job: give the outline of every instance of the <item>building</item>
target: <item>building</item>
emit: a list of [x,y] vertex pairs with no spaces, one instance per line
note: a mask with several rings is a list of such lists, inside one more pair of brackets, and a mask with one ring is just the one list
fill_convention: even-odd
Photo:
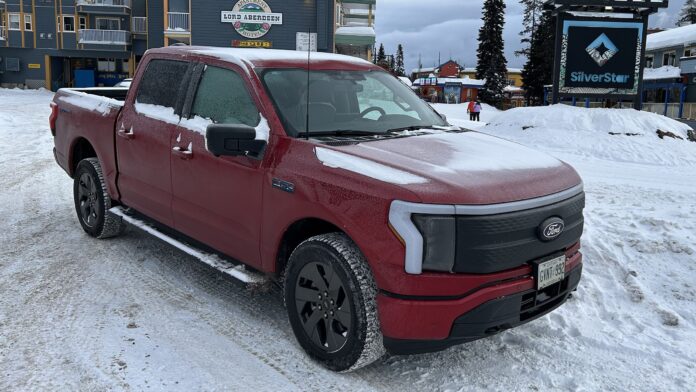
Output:
[[[507,68],[507,82],[508,86],[515,87],[522,87],[523,85],[522,74],[522,70],[518,68]],[[476,78],[476,68],[465,68],[461,71],[460,76],[463,77]]]
[[0,85],[8,87],[19,86],[32,88],[45,87],[53,90],[62,87],[110,86],[127,77],[132,76],[139,61],[147,49],[177,44],[229,47],[257,47],[296,50],[313,50],[344,53],[369,58],[374,44],[374,16],[375,0],[210,0],[203,1],[185,0],[0,0]]
[[337,0],[336,5],[336,19],[335,43],[336,53],[359,57],[367,60],[372,61],[376,35],[374,29],[376,0]]
[[418,95],[431,102],[433,95],[437,94],[437,102],[442,103],[457,104],[471,101],[476,99],[480,88],[484,85],[484,81],[468,78],[427,77],[416,79],[413,83],[412,87]]
[[696,118],[696,25],[685,26],[649,34],[646,43],[643,101],[643,110],[659,113],[675,118]]
[[437,67],[427,68],[417,68],[412,70],[411,75],[411,80],[416,80],[422,78],[434,77],[451,78],[459,78],[461,70],[464,70],[458,63],[453,60],[450,60]]

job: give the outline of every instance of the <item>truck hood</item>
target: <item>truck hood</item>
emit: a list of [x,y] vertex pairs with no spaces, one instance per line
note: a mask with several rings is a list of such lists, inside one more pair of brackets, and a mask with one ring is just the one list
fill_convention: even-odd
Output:
[[377,141],[339,147],[322,145],[315,148],[316,155],[323,165],[339,170],[345,170],[375,180],[400,186],[410,191],[420,199],[411,201],[436,204],[496,204],[529,199],[557,193],[581,184],[581,179],[573,168],[559,160],[548,155],[509,141],[475,132],[454,133],[449,131],[432,134]]

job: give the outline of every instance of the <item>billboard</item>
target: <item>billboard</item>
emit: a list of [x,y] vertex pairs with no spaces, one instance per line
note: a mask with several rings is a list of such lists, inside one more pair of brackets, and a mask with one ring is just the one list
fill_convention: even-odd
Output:
[[645,25],[643,21],[631,19],[621,20],[616,18],[568,19],[562,18],[561,22],[560,52],[560,56],[557,56],[557,93],[561,96],[572,96],[635,97],[639,92],[641,83]]

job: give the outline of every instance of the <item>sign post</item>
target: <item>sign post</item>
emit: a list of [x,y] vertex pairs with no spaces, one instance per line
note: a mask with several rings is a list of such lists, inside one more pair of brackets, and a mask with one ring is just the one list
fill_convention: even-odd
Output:
[[624,100],[632,100],[636,109],[641,110],[648,17],[658,9],[668,6],[668,0],[549,0],[545,5],[557,14],[556,45],[554,70],[553,103],[559,103],[562,98],[594,98]]

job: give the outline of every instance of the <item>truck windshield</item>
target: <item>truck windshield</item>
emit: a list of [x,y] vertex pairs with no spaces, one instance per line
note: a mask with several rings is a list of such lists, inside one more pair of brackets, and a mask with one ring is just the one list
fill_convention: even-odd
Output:
[[307,117],[309,117],[309,133],[314,136],[337,134],[379,134],[402,129],[413,129],[437,126],[447,126],[446,122],[428,105],[421,100],[403,83],[388,73],[379,71],[312,71],[308,74],[306,70],[296,69],[269,69],[262,72],[262,79],[269,93],[289,135],[295,137],[306,134],[307,128]]

